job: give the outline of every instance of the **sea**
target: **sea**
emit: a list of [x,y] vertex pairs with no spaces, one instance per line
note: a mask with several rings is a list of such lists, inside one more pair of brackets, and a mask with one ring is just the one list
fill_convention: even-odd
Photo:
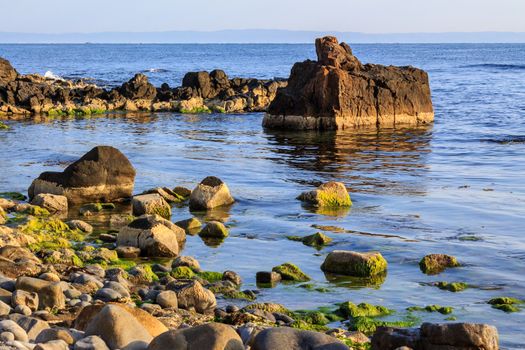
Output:
[[[243,277],[243,289],[258,289],[258,301],[278,302],[293,310],[333,307],[342,301],[365,302],[386,306],[397,312],[384,319],[392,321],[411,319],[416,326],[422,322],[475,322],[492,324],[498,327],[502,349],[525,349],[525,311],[507,313],[493,308],[486,302],[500,295],[525,299],[525,44],[358,44],[351,47],[361,62],[420,67],[429,73],[436,122],[425,127],[324,132],[289,132],[262,129],[263,113],[182,115],[175,112],[128,116],[114,115],[86,118],[5,121],[11,129],[0,132],[0,191],[26,191],[32,180],[44,171],[59,171],[96,145],[113,145],[122,151],[137,169],[135,193],[159,186],[192,188],[207,175],[218,176],[227,183],[237,203],[229,209],[211,215],[225,221],[231,234],[221,245],[208,245],[197,236],[189,236],[183,254],[196,257],[204,270],[218,271],[235,270]],[[86,78],[103,87],[117,87],[137,73],[145,73],[153,84],[180,85],[185,72],[222,69],[231,77],[269,78],[287,77],[294,62],[316,58],[312,44],[288,44],[44,45],[0,45],[0,56],[9,60],[20,73],[39,73],[71,79]],[[327,253],[334,250],[380,251],[388,261],[388,272],[383,280],[370,283],[326,275],[319,269]],[[348,187],[354,205],[349,210],[319,211],[304,207],[295,197],[325,181],[341,181]],[[293,262],[313,278],[309,284],[281,284],[274,288],[257,288],[255,274],[285,262]],[[428,277],[419,270],[418,261],[429,252],[456,255],[462,266]],[[288,239],[291,236],[303,236],[321,232],[334,239],[330,245],[319,250]],[[407,312],[407,307],[432,305],[453,306],[453,313]],[[433,282],[465,282],[470,287],[456,294],[433,286]],[[192,217],[186,205],[174,208],[172,221]]]

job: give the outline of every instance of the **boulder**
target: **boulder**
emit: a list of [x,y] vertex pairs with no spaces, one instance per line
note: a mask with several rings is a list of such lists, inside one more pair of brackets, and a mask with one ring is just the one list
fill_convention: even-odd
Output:
[[39,334],[44,330],[50,328],[49,324],[42,320],[32,317],[25,316],[17,314],[13,314],[9,316],[13,320],[25,331],[30,341],[34,341]]
[[39,193],[32,199],[31,204],[39,206],[47,210],[51,213],[67,213],[68,209],[68,202],[67,197],[60,195],[49,194],[43,193]]
[[281,281],[281,276],[279,273],[272,271],[260,271],[256,273],[256,283],[259,284],[268,284],[273,285]]
[[101,309],[96,316],[91,319],[86,328],[85,332],[86,336],[95,335],[103,339],[110,349],[120,349],[135,341],[143,341],[149,343],[152,338],[151,334],[147,331],[143,325],[135,319],[132,315],[122,308],[116,305],[108,304]]
[[24,342],[28,342],[29,339],[27,334],[25,330],[13,320],[3,320],[1,321],[0,322],[0,333],[3,332],[9,332],[13,334],[16,340]]
[[143,74],[137,74],[131,79],[122,85],[119,89],[120,94],[126,98],[133,100],[139,100],[137,99],[147,100],[151,100],[155,99],[157,92],[156,88],[149,82],[147,77]]
[[13,68],[9,61],[6,60],[2,58],[0,58],[0,87],[4,87],[8,85],[8,84],[17,79],[18,76],[18,72]]
[[91,234],[93,231],[93,226],[81,220],[71,220],[66,223],[71,230],[73,230],[77,229],[87,234]]
[[120,229],[117,238],[117,246],[139,247],[142,255],[150,257],[174,257],[178,255],[180,247],[182,247],[186,239],[186,235],[184,230],[167,220],[157,215],[144,215],[131,222],[130,224]]
[[39,309],[63,309],[65,306],[65,296],[62,290],[60,282],[51,282],[35,278],[27,277],[19,277],[16,282],[16,286],[17,290],[24,290],[30,292],[37,293],[39,298]]
[[427,72],[410,66],[406,67],[385,66],[373,64],[362,65],[346,43],[339,44],[336,38],[328,36],[316,40],[317,61],[306,61],[295,64],[292,69],[287,87],[278,90],[275,98],[270,105],[262,126],[269,128],[300,129],[346,129],[362,127],[391,127],[405,124],[414,125],[430,123],[434,120],[434,115]]
[[178,308],[177,294],[173,291],[169,290],[165,291],[162,291],[157,295],[156,299],[156,303],[162,307],[163,308]]
[[104,341],[100,337],[96,336],[88,336],[76,342],[74,346],[74,350],[109,350],[109,349]]
[[194,327],[176,330],[171,330],[153,339],[146,350],[165,350],[169,349],[188,350],[198,349],[215,350],[244,350],[243,342],[235,330],[230,326],[219,323],[210,323]]
[[371,340],[372,350],[394,349],[406,347],[416,350],[436,349],[465,350],[475,350],[479,349],[488,350],[495,350],[499,349],[498,340],[499,339],[497,329],[493,326],[482,324],[460,323],[437,324],[423,323],[420,328],[413,328],[407,329],[387,327],[378,327]]
[[217,97],[221,91],[226,90],[231,86],[227,76],[223,70],[215,70],[210,73],[204,71],[196,72],[189,72],[183,77],[182,88],[191,88],[192,92],[197,96],[205,99],[209,99]]
[[335,350],[349,350],[349,347],[344,344],[334,337],[322,333],[297,329],[286,327],[281,327],[279,328],[270,328],[263,330],[257,334],[253,341],[251,349],[256,350],[281,349],[294,350],[314,350],[318,349]]
[[371,277],[385,272],[387,268],[387,262],[379,252],[370,252],[362,253],[351,251],[336,250],[328,254],[320,268],[325,272],[358,277]]
[[202,180],[200,184],[193,190],[190,196],[190,203],[189,201],[190,210],[206,210],[222,206],[233,204],[234,200],[230,193],[228,186],[223,181],[216,177],[210,176]]
[[11,305],[16,308],[18,306],[24,306],[29,308],[30,312],[37,310],[39,305],[39,298],[37,293],[29,292],[24,290],[18,289],[12,293],[11,301]]
[[32,183],[28,191],[31,200],[41,193],[47,193],[66,196],[70,204],[80,204],[90,202],[109,202],[131,197],[134,185],[135,170],[129,161],[118,149],[108,146],[96,146],[77,161],[70,165],[62,172],[44,172]]
[[158,215],[164,218],[169,220],[171,217],[171,207],[165,199],[158,194],[146,194],[134,196],[132,200],[132,212],[134,216],[140,216],[145,214]]
[[299,195],[298,199],[316,207],[347,207],[352,205],[352,203],[349,195],[344,184],[339,182],[329,182],[319,186],[317,189],[310,191],[305,192]]
[[213,312],[217,304],[214,293],[204,287],[197,281],[193,281],[181,287],[177,286],[176,290],[178,302],[178,307],[187,310],[194,310],[199,313],[205,314]]
[[229,234],[228,230],[225,226],[225,225],[220,222],[216,221],[211,221],[207,223],[207,225],[199,232],[199,236],[203,237],[204,238],[226,238]]
[[447,268],[451,268],[460,266],[456,258],[452,256],[444,254],[429,254],[422,258],[419,264],[420,268],[423,273],[431,275],[434,274],[438,274],[443,271]]

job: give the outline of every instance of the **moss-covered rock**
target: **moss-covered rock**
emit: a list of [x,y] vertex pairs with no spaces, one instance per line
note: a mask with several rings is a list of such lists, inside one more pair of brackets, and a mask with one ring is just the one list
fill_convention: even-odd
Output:
[[469,287],[467,283],[461,282],[445,282],[441,281],[443,282],[436,282],[434,285],[440,289],[445,290],[452,292],[459,292],[464,290],[468,288]]
[[256,309],[269,312],[272,313],[278,312],[279,313],[290,314],[291,312],[287,308],[280,304],[274,303],[255,303],[247,305],[242,309],[244,310],[252,310]]
[[223,277],[223,273],[211,271],[203,271],[196,274],[201,278],[211,283],[213,283],[219,281],[221,281]]
[[0,130],[8,130],[10,127],[6,124],[4,122],[0,121]]
[[384,316],[392,314],[394,311],[383,306],[379,305],[374,305],[366,303],[355,304],[351,302],[345,302],[339,305],[339,309],[340,313],[346,317],[353,318],[363,316],[369,317],[373,317]]
[[375,332],[378,327],[397,327],[404,328],[413,327],[417,323],[417,319],[408,317],[406,319],[397,321],[386,321],[364,316],[362,316],[351,319],[349,325],[349,330],[355,331],[359,331],[369,335]]
[[171,276],[177,279],[190,279],[194,277],[195,275],[194,271],[189,267],[185,266],[179,266],[174,268],[171,272]]
[[13,200],[18,200],[22,201],[27,199],[27,197],[21,193],[17,192],[0,192],[0,197]]
[[489,300],[488,303],[489,304],[494,308],[508,313],[521,311],[523,303],[524,304],[525,304],[525,300],[521,300],[516,298],[508,297],[498,297]]
[[351,251],[336,250],[328,254],[325,260],[321,266],[321,269],[326,272],[357,277],[369,277],[384,273],[387,268],[387,262],[379,252],[370,252],[362,253]]
[[298,196],[298,199],[316,207],[348,207],[352,205],[352,200],[351,202],[350,196],[344,184],[339,182],[330,182],[320,185],[316,190],[310,191],[305,192]]
[[453,307],[448,306],[432,305],[427,305],[429,306],[421,307],[415,306],[407,308],[407,311],[417,311],[434,312],[438,312],[445,315],[450,314],[453,312]]
[[45,249],[67,248],[71,246],[71,241],[80,242],[84,240],[84,235],[78,230],[71,230],[67,224],[57,218],[39,217],[32,217],[23,225],[20,228],[22,232],[29,235],[35,239],[36,243],[31,244],[29,248],[34,251],[39,251]]
[[301,282],[305,282],[310,280],[311,278],[303,272],[301,270],[299,267],[291,263],[285,263],[278,266],[272,267],[272,271],[279,273],[281,276],[282,280],[288,281]]
[[317,233],[307,236],[303,238],[302,239],[303,244],[308,245],[306,246],[320,247],[324,246],[332,242],[332,239],[323,233],[317,232]]
[[218,221],[211,221],[207,223],[207,225],[199,232],[199,236],[203,237],[204,238],[219,238],[217,239],[226,238],[229,234],[228,229],[226,228],[224,224]]
[[452,256],[444,254],[430,254],[422,258],[419,264],[420,268],[423,273],[431,275],[433,274],[437,274],[443,271],[447,268],[459,267],[460,265],[456,258]]

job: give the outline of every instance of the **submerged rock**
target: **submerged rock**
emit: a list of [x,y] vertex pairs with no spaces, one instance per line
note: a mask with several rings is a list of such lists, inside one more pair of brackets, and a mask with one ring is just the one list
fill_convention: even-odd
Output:
[[28,191],[31,200],[41,193],[47,193],[66,196],[70,204],[80,204],[90,202],[109,202],[131,197],[134,185],[135,170],[127,158],[118,149],[108,146],[97,146],[91,150],[78,160],[69,166],[62,172],[44,172],[32,183]]
[[349,194],[344,184],[339,182],[328,182],[320,186],[315,190],[302,193],[298,198],[300,200],[306,202],[311,205],[318,207],[348,207],[352,205],[351,199]]
[[228,186],[223,181],[216,177],[210,176],[202,180],[200,184],[193,190],[190,196],[190,203],[189,201],[190,210],[206,210],[222,206],[233,204],[234,200],[230,193]]
[[351,276],[358,277],[371,277],[385,272],[387,268],[387,262],[379,252],[372,252],[362,253],[350,251],[337,250],[328,254],[320,269],[326,272]]
[[444,254],[430,254],[421,259],[419,264],[421,271],[426,274],[437,274],[443,271],[447,268],[451,268],[460,266],[456,258],[452,256]]
[[368,126],[377,127],[391,127],[404,124],[423,124],[433,122],[434,115],[427,72],[411,67],[399,67],[370,64],[363,65],[353,54],[349,46],[345,43],[339,44],[336,38],[328,36],[316,40],[317,61],[306,61],[297,63],[293,66],[287,87],[278,90],[276,97],[270,105],[262,126],[269,128],[302,129],[344,129]]

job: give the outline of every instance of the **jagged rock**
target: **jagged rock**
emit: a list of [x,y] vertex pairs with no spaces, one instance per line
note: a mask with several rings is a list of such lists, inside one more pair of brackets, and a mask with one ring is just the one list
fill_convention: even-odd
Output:
[[210,323],[204,325],[183,329],[169,331],[153,339],[146,350],[162,350],[171,349],[190,350],[195,349],[218,350],[244,350],[243,342],[235,330],[230,326],[219,323]]
[[39,206],[47,210],[51,213],[67,213],[68,209],[68,201],[65,196],[43,193],[39,193],[32,199],[31,204]]
[[9,61],[6,60],[2,58],[0,58],[0,87],[5,86],[6,86],[11,82],[15,80],[18,76],[18,72],[13,68]]
[[328,254],[320,269],[326,272],[357,277],[371,277],[385,272],[387,268],[387,262],[379,252],[372,252],[362,253],[350,251],[337,250]]
[[169,221],[164,219],[157,215],[144,215],[135,220],[120,230],[117,237],[117,246],[128,246],[140,248],[142,254],[151,257],[174,257],[178,255],[179,249],[184,243],[186,239],[186,235],[184,230]]
[[134,185],[135,170],[129,161],[118,149],[108,146],[97,146],[91,150],[78,160],[69,166],[62,172],[44,172],[32,183],[28,191],[31,200],[40,193],[48,193],[67,196],[69,203],[108,202],[125,198],[131,197]]
[[169,220],[171,216],[171,207],[165,199],[158,194],[154,193],[150,194],[146,194],[134,196],[132,200],[132,212],[134,216],[140,216],[146,214],[155,214],[159,215],[164,218]]
[[322,333],[297,329],[286,327],[282,327],[278,328],[270,328],[263,330],[257,334],[253,341],[251,349],[256,350],[278,349],[297,350],[330,349],[331,350],[349,350],[349,347],[342,343],[338,339]]
[[120,94],[126,98],[133,100],[137,100],[141,99],[146,100],[151,100],[155,99],[157,92],[156,88],[151,84],[149,82],[147,77],[143,74],[137,74],[131,79],[122,85],[119,90]]
[[223,181],[218,178],[213,176],[209,176],[202,180],[200,184],[193,190],[190,196],[190,210],[205,210],[234,203],[234,200],[230,193],[228,186]]
[[277,95],[270,105],[262,125],[269,128],[304,129],[343,129],[367,126],[378,127],[389,127],[405,124],[423,124],[433,122],[434,115],[427,72],[411,67],[399,67],[370,64],[363,65],[353,54],[349,46],[344,43],[339,44],[335,37],[324,37],[316,40],[317,61],[306,61],[297,63],[293,66],[287,87],[277,91]]
[[211,291],[205,288],[197,281],[193,281],[181,287],[178,287],[174,290],[177,294],[178,303],[178,307],[183,309],[190,310],[194,310],[199,313],[203,313],[204,314],[213,312],[217,304],[215,296]]

